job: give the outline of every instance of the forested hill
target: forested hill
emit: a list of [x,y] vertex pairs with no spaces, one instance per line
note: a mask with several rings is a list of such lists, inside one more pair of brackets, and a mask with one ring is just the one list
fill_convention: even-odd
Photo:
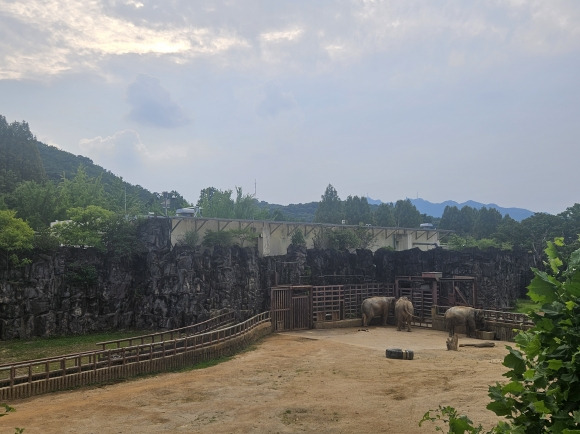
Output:
[[45,178],[45,172],[42,160],[38,151],[38,143],[30,131],[28,124],[25,122],[8,124],[5,117],[0,115],[0,190],[3,192],[9,192],[20,182],[24,180],[41,181]]
[[294,204],[285,205],[271,204],[261,201],[257,204],[260,208],[268,210],[273,216],[278,210],[284,216],[283,219],[288,221],[309,222],[313,222],[315,214],[319,204],[319,202],[314,202]]
[[76,155],[45,144],[37,140],[30,130],[27,122],[14,122],[9,124],[4,116],[0,115],[0,191],[5,194],[9,194],[21,183],[25,181],[33,181],[37,182],[50,181],[57,183],[64,177],[72,178],[81,166],[89,178],[100,178],[106,191],[111,191],[114,185],[117,189],[121,184],[126,190],[128,195],[138,197],[141,202],[147,203],[156,199],[154,194],[138,185],[133,185],[124,182],[122,178],[97,165],[90,159],[80,155]]

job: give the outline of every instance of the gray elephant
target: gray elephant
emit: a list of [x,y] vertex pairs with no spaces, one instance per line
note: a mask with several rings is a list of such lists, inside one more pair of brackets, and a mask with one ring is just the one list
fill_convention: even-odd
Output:
[[372,297],[364,300],[361,305],[362,321],[363,328],[364,327],[368,326],[370,322],[374,317],[381,316],[382,318],[382,325],[386,325],[387,323],[389,313],[395,302],[395,297]]
[[467,338],[473,335],[476,330],[483,328],[485,325],[483,310],[465,306],[453,306],[446,311],[444,317],[446,327],[449,332],[449,336],[452,337],[455,333],[455,327],[464,325]]
[[398,298],[395,304],[395,317],[397,325],[397,330],[399,331],[406,326],[408,332],[411,332],[411,322],[414,312],[414,308],[412,303],[407,297],[403,296]]

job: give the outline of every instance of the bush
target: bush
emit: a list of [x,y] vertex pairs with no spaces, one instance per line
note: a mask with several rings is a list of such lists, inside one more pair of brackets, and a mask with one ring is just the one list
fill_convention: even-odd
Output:
[[208,230],[206,233],[202,242],[202,245],[206,247],[213,247],[215,246],[228,247],[232,246],[233,242],[233,234],[229,231],[216,231]]
[[185,246],[189,247],[193,249],[194,248],[198,245],[199,241],[199,233],[193,230],[190,230],[185,232],[184,236],[179,240],[179,245]]
[[[578,362],[580,343],[580,249],[573,251],[565,263],[560,257],[560,253],[567,251],[562,238],[557,238],[546,246],[546,272],[533,267],[534,277],[528,288],[528,295],[532,301],[541,304],[540,311],[533,311],[529,313],[534,325],[531,329],[519,333],[515,339],[517,349],[507,346],[508,352],[502,364],[509,369],[504,375],[509,381],[505,384],[497,383],[489,388],[489,395],[492,400],[487,408],[505,419],[492,428],[488,433],[532,433],[551,432],[568,434],[580,433],[580,366]],[[453,407],[440,407],[438,411],[449,419],[443,419],[438,415],[432,417],[429,410],[420,422],[442,420],[449,423],[450,433],[481,432],[481,426],[475,427],[467,417],[458,415]],[[458,419],[462,420],[461,429],[455,429]]]
[[291,244],[295,245],[296,246],[306,246],[306,240],[305,240],[303,232],[299,229],[297,229],[293,234],[291,238]]
[[245,243],[249,241],[251,243],[257,246],[257,241],[259,236],[253,228],[248,227],[244,229],[235,229],[229,231],[232,237],[232,241],[236,240],[236,243],[242,247],[244,247]]
[[39,250],[45,252],[53,252],[59,249],[60,243],[57,237],[52,234],[49,228],[44,228],[37,231],[34,238],[33,243],[34,247]]

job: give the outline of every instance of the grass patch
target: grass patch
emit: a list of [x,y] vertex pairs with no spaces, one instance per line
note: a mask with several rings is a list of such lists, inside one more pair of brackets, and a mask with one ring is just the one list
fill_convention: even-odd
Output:
[[64,337],[36,338],[28,339],[20,339],[5,341],[0,341],[0,360],[4,363],[32,360],[101,349],[94,344],[100,342],[118,339],[123,339],[151,333],[151,331],[126,330]]
[[226,362],[232,359],[235,356],[225,356],[217,358],[205,361],[204,361],[197,363],[190,368],[188,368],[188,370],[192,370],[203,369],[215,366],[221,363]]
[[527,298],[523,298],[525,299],[518,299],[516,300],[516,304],[514,312],[519,313],[528,313],[531,311],[535,311],[533,312],[540,310],[541,306],[541,304],[536,303],[531,300]]

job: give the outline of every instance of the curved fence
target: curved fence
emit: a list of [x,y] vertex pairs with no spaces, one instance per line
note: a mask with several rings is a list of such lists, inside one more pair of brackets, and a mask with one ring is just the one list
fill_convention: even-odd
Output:
[[[119,347],[85,352],[29,361],[0,365],[0,401],[13,400],[49,392],[94,384],[109,382],[130,377],[183,368],[200,362],[233,354],[259,338],[272,332],[270,312],[264,312],[238,324],[203,333],[136,345],[123,346],[119,343]],[[121,341],[104,342],[98,345],[116,343]]]
[[161,342],[198,334],[226,326],[232,324],[235,320],[235,311],[230,311],[205,321],[185,327],[145,335],[97,343],[96,346],[100,346],[104,350],[110,348],[118,348],[137,345],[142,345],[150,343]]

